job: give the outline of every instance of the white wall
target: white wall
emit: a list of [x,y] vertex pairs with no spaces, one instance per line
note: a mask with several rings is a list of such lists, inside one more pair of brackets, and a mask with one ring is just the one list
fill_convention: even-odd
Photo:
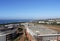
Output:
[[1,35],[0,37],[0,41],[6,41],[6,35]]
[[47,40],[53,41],[57,41],[57,37],[56,36],[52,36],[50,37],[43,37],[43,41],[49,41]]

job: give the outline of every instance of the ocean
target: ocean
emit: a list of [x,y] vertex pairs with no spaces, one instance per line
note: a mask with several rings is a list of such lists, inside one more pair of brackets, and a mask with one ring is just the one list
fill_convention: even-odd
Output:
[[29,19],[22,19],[18,20],[20,19],[16,20],[15,19],[13,20],[0,20],[0,24],[12,23],[15,22],[29,22],[31,20]]

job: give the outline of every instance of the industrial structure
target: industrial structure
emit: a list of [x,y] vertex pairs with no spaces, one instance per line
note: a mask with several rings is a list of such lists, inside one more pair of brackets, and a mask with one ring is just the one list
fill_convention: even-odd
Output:
[[17,31],[17,26],[19,25],[15,24],[9,24],[7,25],[0,25],[0,41],[11,41],[16,37]]

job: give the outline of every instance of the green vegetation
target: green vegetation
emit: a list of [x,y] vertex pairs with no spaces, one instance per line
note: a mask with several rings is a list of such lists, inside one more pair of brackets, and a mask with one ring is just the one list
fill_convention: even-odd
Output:
[[23,29],[22,28],[18,28],[18,31],[22,31]]
[[19,39],[19,37],[18,37],[15,39],[11,41],[18,41]]

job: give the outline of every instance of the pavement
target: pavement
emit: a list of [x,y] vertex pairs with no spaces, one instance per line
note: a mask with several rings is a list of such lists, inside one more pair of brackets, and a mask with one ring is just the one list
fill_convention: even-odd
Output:
[[36,34],[36,35],[40,35],[51,34],[57,34],[57,31],[52,29],[50,29],[46,26],[42,25],[37,25],[39,24],[35,25],[31,26],[31,25],[27,27],[32,31],[30,32],[32,32]]

